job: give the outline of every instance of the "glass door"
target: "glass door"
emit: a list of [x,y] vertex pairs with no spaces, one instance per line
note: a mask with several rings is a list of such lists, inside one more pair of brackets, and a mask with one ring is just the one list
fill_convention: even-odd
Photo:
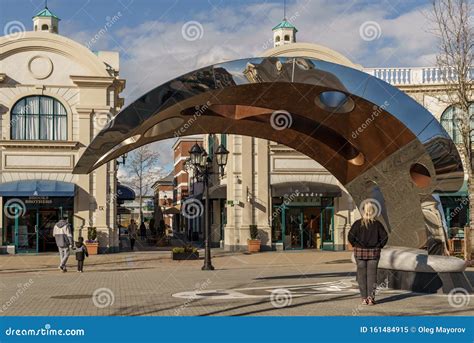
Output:
[[301,208],[295,207],[289,207],[285,209],[284,224],[284,230],[283,228],[284,236],[284,249],[303,249],[303,212]]
[[26,209],[20,205],[13,202],[11,205],[7,205],[6,211],[9,215],[7,219],[7,227],[11,229],[13,235],[12,240],[18,253],[38,253],[38,233],[37,235],[38,227],[38,211],[35,209]]
[[43,208],[38,211],[38,252],[53,251],[57,250],[53,234],[53,230],[55,225],[59,220],[62,216],[62,209],[47,208]]
[[321,249],[326,250],[334,250],[334,208],[331,207],[321,208],[320,225]]

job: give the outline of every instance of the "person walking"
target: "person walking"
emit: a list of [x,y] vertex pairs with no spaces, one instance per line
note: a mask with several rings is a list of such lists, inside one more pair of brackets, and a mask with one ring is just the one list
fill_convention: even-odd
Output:
[[130,223],[127,229],[128,229],[128,233],[130,241],[130,245],[132,252],[134,249],[134,247],[137,235],[137,224],[136,224],[134,219],[131,219]]
[[75,245],[75,252],[77,263],[77,271],[82,273],[83,271],[84,262],[85,258],[89,256],[88,254],[87,247],[85,246],[83,237],[79,237],[78,240]]
[[375,203],[368,201],[363,206],[361,210],[362,218],[354,222],[348,234],[348,239],[354,248],[354,256],[356,260],[357,268],[357,279],[363,304],[370,305],[375,305],[375,294],[377,283],[377,271],[378,263],[380,258],[381,250],[387,243],[388,237],[387,233],[382,223],[376,219],[377,213],[377,207]]
[[53,229],[53,236],[55,237],[55,241],[59,251],[60,257],[60,263],[59,267],[63,272],[67,272],[66,264],[70,254],[70,248],[72,248],[73,242],[72,232],[70,224],[68,223],[68,219],[67,215],[64,215],[63,218],[56,223]]
[[144,221],[142,221],[140,225],[139,232],[140,230],[140,236],[142,241],[145,241],[147,237],[146,230],[146,226]]

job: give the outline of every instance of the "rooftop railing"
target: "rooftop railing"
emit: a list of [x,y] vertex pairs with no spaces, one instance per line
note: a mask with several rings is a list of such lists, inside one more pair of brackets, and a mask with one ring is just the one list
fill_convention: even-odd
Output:
[[[436,67],[407,67],[405,68],[401,67],[399,68],[364,68],[363,71],[369,74],[381,79],[390,84],[399,86],[408,85],[433,85],[445,83],[445,80],[454,81],[457,79],[457,75],[453,69],[443,69]],[[471,80],[474,79],[474,68],[471,68],[468,74],[468,76]]]

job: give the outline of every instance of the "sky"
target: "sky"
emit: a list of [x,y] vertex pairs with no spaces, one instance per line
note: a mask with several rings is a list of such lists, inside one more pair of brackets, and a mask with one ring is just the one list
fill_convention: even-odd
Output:
[[[272,46],[272,28],[280,22],[284,15],[284,1],[218,0],[48,0],[48,8],[61,19],[59,30],[61,34],[78,41],[95,51],[102,50],[114,50],[120,53],[120,77],[126,79],[127,84],[122,96],[128,104],[149,90],[172,78],[201,67],[226,60],[257,56]],[[326,46],[339,52],[355,63],[368,67],[409,67],[434,65],[437,46],[436,38],[433,34],[430,18],[430,0],[404,0],[352,1],[344,0],[286,0],[286,17],[298,28],[297,41],[314,43]],[[0,35],[6,34],[10,23],[19,22],[28,30],[32,30],[31,17],[44,8],[45,0],[0,0]],[[159,162],[167,171],[172,169],[171,140],[154,143],[152,148],[160,152]]]

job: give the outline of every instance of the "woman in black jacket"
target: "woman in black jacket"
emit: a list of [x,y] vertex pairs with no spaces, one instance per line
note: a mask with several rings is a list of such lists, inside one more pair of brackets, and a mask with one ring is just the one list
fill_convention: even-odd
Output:
[[361,210],[362,218],[353,223],[348,235],[348,239],[354,248],[354,255],[357,265],[357,279],[359,286],[363,304],[371,305],[375,305],[375,292],[377,285],[377,268],[380,257],[381,250],[387,242],[388,236],[382,223],[376,219],[377,213],[377,207],[375,203],[371,201],[366,201]]

